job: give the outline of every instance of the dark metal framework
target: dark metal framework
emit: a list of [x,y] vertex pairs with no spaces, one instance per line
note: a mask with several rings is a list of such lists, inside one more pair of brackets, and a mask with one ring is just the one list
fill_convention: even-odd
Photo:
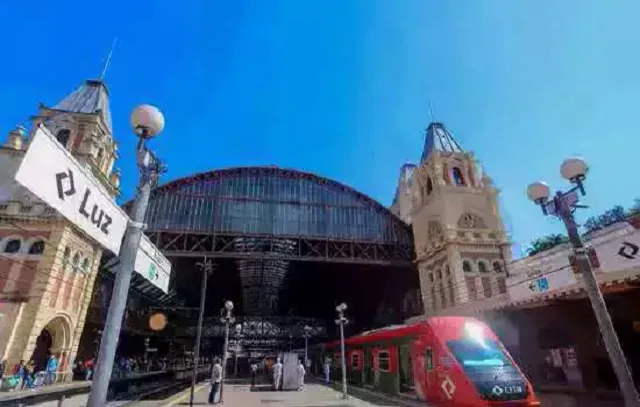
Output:
[[[288,339],[304,338],[304,326],[309,326],[308,336],[314,338],[327,338],[326,326],[326,322],[315,318],[264,316],[238,316],[235,323],[242,327],[240,333],[243,343],[250,343],[251,341],[270,340],[276,342],[281,342]],[[206,318],[203,327],[203,337],[224,337],[225,331],[225,325],[220,322],[219,318]],[[195,336],[196,326],[181,326],[180,331],[180,335]]]
[[198,257],[206,255],[244,259],[275,260],[322,260],[326,261],[409,265],[413,257],[413,240],[410,227],[374,200],[340,183],[308,173],[274,167],[242,167],[203,173],[171,182],[155,189],[152,194],[146,220],[149,237],[168,256],[185,256]]

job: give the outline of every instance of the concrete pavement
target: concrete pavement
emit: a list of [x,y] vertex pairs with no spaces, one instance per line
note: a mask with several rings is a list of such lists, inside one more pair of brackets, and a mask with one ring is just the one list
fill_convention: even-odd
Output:
[[[276,407],[364,407],[382,406],[378,404],[372,404],[362,400],[351,397],[347,400],[342,400],[342,394],[325,386],[317,384],[306,384],[304,391],[273,391],[265,387],[258,391],[252,391],[248,385],[234,385],[226,384],[224,388],[224,407],[263,407],[267,406]],[[163,405],[156,402],[155,406],[168,407],[177,407],[189,405],[189,392],[187,391]],[[207,405],[208,394],[210,387],[206,385],[200,385],[195,397],[194,405]],[[136,403],[136,407],[147,407]],[[384,407],[393,407],[392,403]]]

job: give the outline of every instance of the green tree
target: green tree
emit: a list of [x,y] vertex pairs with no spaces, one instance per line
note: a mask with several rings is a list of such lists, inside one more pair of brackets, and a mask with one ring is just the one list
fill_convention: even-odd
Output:
[[632,207],[630,208],[629,213],[631,215],[633,215],[640,214],[640,198],[636,198]]
[[567,236],[560,234],[550,234],[552,235],[545,236],[532,240],[530,246],[527,250],[529,257],[534,255],[548,250],[561,244],[568,242]]

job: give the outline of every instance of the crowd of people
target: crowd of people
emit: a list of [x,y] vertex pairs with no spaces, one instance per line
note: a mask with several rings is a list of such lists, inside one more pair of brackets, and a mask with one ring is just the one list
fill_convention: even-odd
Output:
[[39,367],[33,359],[26,362],[22,360],[11,369],[11,375],[4,375],[4,372],[7,370],[6,361],[0,362],[0,383],[5,383],[5,389],[10,390],[34,390],[39,387],[53,384],[56,382],[59,360],[55,355],[50,355],[43,367]]

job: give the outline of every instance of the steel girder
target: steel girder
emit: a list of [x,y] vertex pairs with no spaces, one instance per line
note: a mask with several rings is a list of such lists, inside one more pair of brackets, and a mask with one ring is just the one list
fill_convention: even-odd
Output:
[[[309,338],[323,338],[327,337],[326,326],[326,322],[318,319],[297,317],[236,317],[234,324],[242,327],[239,337],[245,342],[268,340],[281,341],[304,337],[305,332],[304,327],[307,326],[310,328],[307,333]],[[203,337],[224,337],[225,333],[225,325],[220,322],[219,318],[205,318],[203,325]],[[197,326],[191,325],[189,326],[184,326],[180,328],[181,336],[196,336]],[[236,337],[236,333],[233,325],[230,329],[230,337]]]
[[[206,256],[221,258],[302,261],[320,261],[344,263],[371,264],[402,266],[411,266],[413,257],[413,248],[409,246],[358,241],[343,241],[327,239],[312,239],[301,236],[245,236],[168,231],[148,231],[147,233],[152,242],[168,257],[199,257]],[[238,242],[247,239],[260,241],[260,246],[250,251],[238,250]],[[292,250],[281,251],[282,246],[292,246]]]

